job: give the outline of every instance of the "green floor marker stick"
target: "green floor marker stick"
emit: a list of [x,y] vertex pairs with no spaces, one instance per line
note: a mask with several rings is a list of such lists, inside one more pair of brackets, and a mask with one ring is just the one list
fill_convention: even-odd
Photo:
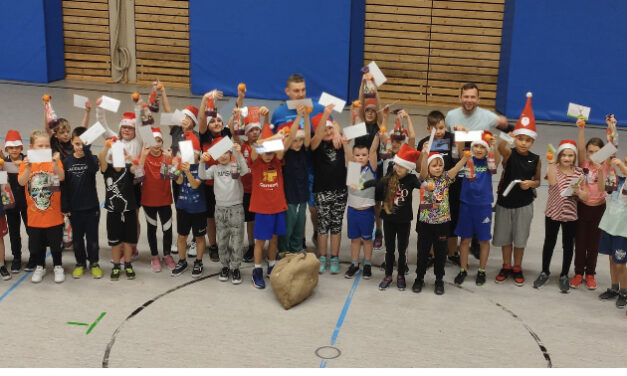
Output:
[[86,333],[86,335],[90,334],[90,333],[93,329],[106,314],[106,312],[102,312],[100,315],[88,329]]
[[72,322],[67,322],[67,324],[72,325],[87,326],[88,326],[90,325],[86,323]]

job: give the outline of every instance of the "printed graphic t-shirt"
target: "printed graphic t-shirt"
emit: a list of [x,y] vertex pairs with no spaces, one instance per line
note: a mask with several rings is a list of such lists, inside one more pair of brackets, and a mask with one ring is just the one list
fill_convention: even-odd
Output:
[[[63,224],[64,220],[61,210],[61,191],[53,189],[53,175],[55,175],[52,162],[44,162],[40,163],[32,163],[30,176],[25,188],[24,186],[27,205],[27,223],[29,227],[43,228],[47,228]],[[25,164],[21,162],[19,176],[25,171]],[[57,162],[59,169],[64,170],[61,161]]]
[[265,163],[259,156],[253,163],[252,168],[252,190],[251,199],[249,211],[262,214],[273,214],[282,212],[287,210],[287,205],[285,197],[284,188],[283,176],[281,168],[283,163],[275,156],[269,163]]

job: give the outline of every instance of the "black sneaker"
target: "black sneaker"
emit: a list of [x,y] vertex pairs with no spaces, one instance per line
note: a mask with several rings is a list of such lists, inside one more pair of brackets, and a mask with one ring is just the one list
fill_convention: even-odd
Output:
[[247,250],[243,256],[243,260],[245,263],[249,263],[253,262],[254,256],[254,245],[249,245],[249,246]]
[[214,262],[220,262],[218,249],[217,245],[212,245],[214,246],[210,246],[209,249],[210,260]]
[[0,266],[0,277],[4,280],[9,280],[11,279],[11,275],[5,265],[1,265],[3,266]]
[[403,274],[398,274],[397,277],[397,287],[399,291],[404,291],[406,288],[406,283],[405,278]]
[[128,280],[133,280],[136,278],[136,274],[133,269],[132,265],[130,263],[126,263],[124,269],[125,269],[125,273]]
[[477,272],[476,281],[476,285],[478,286],[482,286],[486,281],[486,275],[485,271],[479,271]]
[[241,276],[239,269],[234,269],[232,272],[232,284],[241,284],[242,281]]
[[467,276],[467,271],[462,269],[455,278],[454,281],[455,284],[459,286],[462,285],[464,281]]
[[419,293],[421,292],[424,285],[424,281],[422,280],[416,279],[413,284],[412,289],[413,292],[415,293]]
[[387,276],[380,282],[379,286],[379,290],[382,291],[386,290],[391,284],[392,282],[392,276]]
[[435,282],[435,286],[434,291],[436,295],[443,295],[444,293],[444,282],[441,280],[436,280]]
[[363,266],[363,272],[362,274],[364,279],[368,280],[369,279],[372,277],[371,266],[370,264],[367,264]]
[[195,260],[194,263],[192,271],[192,278],[198,278],[202,275],[203,271],[203,264],[201,260]]
[[458,266],[462,265],[461,264],[460,256],[458,252],[452,256],[448,256],[448,260],[452,263]]
[[223,282],[228,281],[229,277],[230,271],[228,267],[223,267],[219,275],[219,280]]
[[21,264],[21,258],[16,258],[18,257],[14,258],[11,264],[11,271],[14,275],[15,274],[19,273],[22,265]]
[[113,281],[118,281],[121,273],[120,264],[114,264],[114,266],[111,272],[110,279]]
[[616,307],[619,309],[625,308],[625,307],[627,304],[627,294],[625,294],[619,293],[616,302]]
[[25,272],[32,272],[36,267],[36,263],[33,261],[31,261],[30,258],[25,268],[24,269]]
[[605,292],[599,295],[599,299],[603,300],[607,300],[616,298],[619,294],[618,290],[613,290],[615,289],[608,288]]
[[352,279],[359,270],[359,265],[357,264],[351,263],[351,264],[345,274],[344,277],[348,279]]
[[186,260],[182,259],[180,259],[177,264],[175,268],[172,270],[171,275],[172,277],[181,275],[186,269],[187,269],[188,265]]

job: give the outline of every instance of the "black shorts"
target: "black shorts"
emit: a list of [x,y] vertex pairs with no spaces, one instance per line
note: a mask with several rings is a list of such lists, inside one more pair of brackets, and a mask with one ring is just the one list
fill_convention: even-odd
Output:
[[214,218],[216,202],[214,191],[214,187],[211,185],[205,185],[205,189],[206,209],[206,218]]
[[137,207],[138,208],[142,207],[141,206],[141,202],[142,184],[140,183],[134,185],[134,190]]
[[114,212],[107,212],[107,218],[106,222],[108,242],[109,246],[115,246],[123,243],[136,244],[138,239],[137,228],[137,218],[135,209],[124,213]]
[[249,193],[244,193],[243,197],[244,217],[244,221],[247,222],[254,222],[255,220],[255,213],[249,211],[250,202],[251,198],[251,194]]
[[188,236],[191,229],[194,237],[201,237],[206,234],[207,224],[206,219],[207,221],[206,213],[189,213],[183,210],[178,209],[176,210],[177,216],[177,231],[179,235],[184,236]]
[[454,231],[457,226],[457,222],[459,217],[461,200],[460,199],[461,194],[462,178],[457,177],[455,181],[449,186],[449,203],[451,219],[449,230],[449,237],[456,237]]

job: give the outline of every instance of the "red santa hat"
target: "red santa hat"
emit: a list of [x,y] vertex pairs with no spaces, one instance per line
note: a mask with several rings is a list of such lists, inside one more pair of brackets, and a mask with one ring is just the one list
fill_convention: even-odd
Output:
[[521,135],[527,135],[535,140],[537,136],[535,120],[531,103],[532,94],[533,93],[529,92],[525,95],[527,96],[526,104],[517,123],[513,132],[514,136]]
[[154,127],[152,128],[151,128],[153,136],[156,138],[161,138],[161,140],[163,140],[163,136],[161,131],[160,128]]
[[22,146],[23,148],[23,145],[19,131],[15,130],[8,130],[6,135],[5,138],[5,152],[7,147]]
[[488,149],[490,148],[489,144],[491,139],[492,139],[493,135],[490,131],[484,130],[481,137],[481,140],[477,141],[473,141],[471,144],[471,148],[475,145],[481,145]]
[[265,140],[272,137],[274,135],[270,127],[270,124],[265,124],[262,129],[260,140]]
[[442,155],[438,152],[436,152],[432,151],[431,153],[430,151],[427,162],[428,167],[434,159],[438,159],[438,158],[442,160],[442,163],[444,163],[444,160]]
[[394,163],[406,168],[409,170],[414,170],[416,167],[416,162],[420,154],[421,153],[411,147],[407,144],[403,144],[400,149],[398,153],[393,158]]
[[191,105],[187,105],[182,111],[185,115],[189,116],[193,121],[195,126],[198,124],[198,111],[199,111],[197,107]]
[[374,99],[367,99],[365,102],[364,106],[364,110],[371,109],[377,110],[376,100]]
[[574,151],[576,156],[577,152],[577,146],[575,141],[571,139],[566,139],[568,140],[562,140],[559,145],[557,151],[557,155],[559,155],[562,151],[566,149],[570,149]]
[[241,110],[242,116],[244,116],[245,133],[247,133],[254,128],[262,129],[260,117],[259,107],[255,106],[256,107],[243,107]]
[[185,140],[193,142],[192,143],[193,149],[195,154],[200,154],[201,152],[200,143],[197,136],[193,133],[193,132],[189,131],[184,133]]
[[136,117],[134,112],[124,112],[121,120],[119,124],[119,128],[126,126],[135,128],[135,123]]
[[[312,119],[312,123],[314,132],[316,131],[317,127],[319,124],[322,117],[323,116],[317,116],[313,118]],[[327,119],[326,123],[326,127],[333,127],[334,125],[332,121],[328,119]]]

